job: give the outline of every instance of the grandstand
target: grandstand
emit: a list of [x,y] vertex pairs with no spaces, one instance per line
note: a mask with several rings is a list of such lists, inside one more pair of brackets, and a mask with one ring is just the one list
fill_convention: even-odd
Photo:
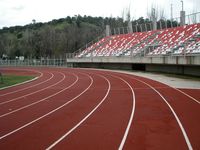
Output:
[[187,55],[200,54],[200,23],[196,24],[188,25],[178,27],[161,30],[150,31],[146,32],[140,32],[124,34],[108,36],[103,38],[94,44],[79,53],[75,56],[76,58],[87,57],[97,57],[120,56],[156,56],[160,55],[164,56],[169,55]]
[[[70,55],[67,59],[68,66],[77,67],[84,67],[116,69],[140,70],[170,73],[189,75],[200,76],[200,21],[196,21],[191,24],[191,19],[185,23],[177,23],[177,27],[171,26],[169,29],[165,22],[165,26],[158,29],[152,29],[149,31],[145,30],[138,32],[136,27],[136,32],[122,33],[112,35],[108,35],[102,38],[96,42],[77,52]],[[195,13],[186,17],[189,18],[196,18],[197,14],[199,15],[200,13]],[[130,29],[125,31],[131,31]]]

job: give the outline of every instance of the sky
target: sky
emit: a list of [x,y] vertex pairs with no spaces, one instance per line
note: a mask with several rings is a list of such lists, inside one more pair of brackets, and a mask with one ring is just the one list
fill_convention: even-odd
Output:
[[[108,17],[112,16],[113,17],[121,17],[123,10],[130,7],[131,18],[136,19],[142,17],[146,18],[149,11],[152,6],[156,8],[164,11],[164,15],[166,18],[170,18],[170,8],[172,3],[173,9],[173,17],[178,17],[181,9],[181,0],[0,0],[0,28],[13,26],[30,24],[34,18],[38,22],[46,22],[50,21],[54,19],[64,18],[68,16],[80,15]],[[194,12],[200,12],[200,0],[183,0],[184,8],[186,14],[190,14]]]

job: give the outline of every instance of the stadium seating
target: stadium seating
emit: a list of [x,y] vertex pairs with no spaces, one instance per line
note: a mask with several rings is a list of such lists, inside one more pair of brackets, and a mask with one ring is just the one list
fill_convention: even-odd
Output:
[[89,57],[94,56],[92,57],[99,56],[97,57],[104,56],[138,56],[136,55],[143,56],[149,56],[172,55],[185,55],[200,54],[200,24],[193,24],[191,25],[187,25],[179,27],[153,31],[144,32],[140,32],[125,34],[116,35],[105,37],[76,55],[76,57]]
[[153,50],[149,55],[172,54],[179,54],[177,55],[184,54],[191,54],[199,48],[198,44],[199,40],[199,37],[197,36],[200,32],[200,24],[195,24],[193,25],[189,25],[181,27],[167,29],[159,32],[161,33],[155,38],[159,39],[159,43],[158,47]]

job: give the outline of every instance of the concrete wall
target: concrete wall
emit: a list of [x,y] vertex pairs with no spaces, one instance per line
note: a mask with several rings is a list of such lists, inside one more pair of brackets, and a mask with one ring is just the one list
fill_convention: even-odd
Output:
[[88,68],[94,68],[109,69],[117,69],[128,70],[132,70],[132,64],[118,63],[75,63],[74,62],[73,67]]
[[158,72],[170,73],[187,75],[200,76],[200,56],[188,56],[186,57],[183,56],[179,57],[130,57],[100,57],[84,58],[68,59],[67,62],[74,67],[98,68],[114,69],[135,70],[140,70]]
[[193,66],[187,65],[189,66],[181,65],[146,65],[146,71],[157,72],[169,73],[176,74],[189,75],[196,76],[200,76],[200,67],[198,66]]
[[171,73],[176,74],[184,74],[184,68],[183,66],[169,65],[146,65],[146,71],[157,72]]
[[178,65],[199,65],[200,67],[200,55],[196,55],[198,56],[182,56],[176,57],[178,56],[159,57],[95,57],[77,58],[67,59],[67,62],[76,63],[84,63],[88,62],[93,63],[129,63],[136,63],[153,64],[161,64]]
[[184,66],[184,74],[187,75],[199,76],[200,78],[200,66]]
[[130,70],[139,70],[153,72],[159,72],[166,73],[179,74],[186,75],[199,76],[200,78],[200,67],[198,66],[191,66],[177,65],[173,65],[155,64],[133,64],[127,63],[129,64],[123,63],[73,63],[73,67],[86,68],[94,68],[109,69],[113,69]]

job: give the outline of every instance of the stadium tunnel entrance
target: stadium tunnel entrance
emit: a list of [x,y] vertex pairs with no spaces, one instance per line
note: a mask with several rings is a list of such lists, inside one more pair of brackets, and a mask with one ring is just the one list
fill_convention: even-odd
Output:
[[146,71],[146,65],[144,64],[132,64],[132,70],[142,71]]

